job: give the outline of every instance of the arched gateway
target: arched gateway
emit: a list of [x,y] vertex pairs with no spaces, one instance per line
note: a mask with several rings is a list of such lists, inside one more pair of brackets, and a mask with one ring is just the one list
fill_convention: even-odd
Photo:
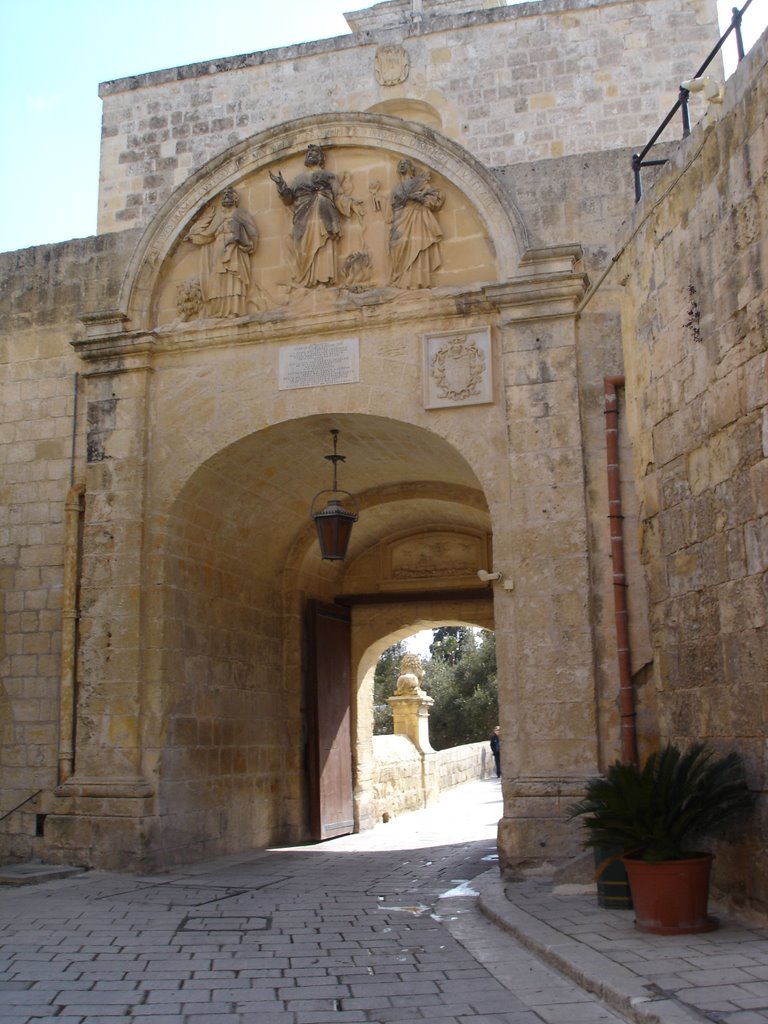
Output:
[[[586,286],[576,246],[530,250],[521,217],[494,177],[457,144],[422,126],[377,114],[310,117],[248,139],[203,168],[165,204],[135,249],[116,309],[86,315],[86,336],[74,344],[82,359],[87,410],[88,457],[81,541],[71,556],[80,566],[77,685],[63,689],[60,783],[46,825],[47,845],[56,856],[109,867],[151,867],[370,825],[370,735],[360,659],[381,639],[413,623],[456,620],[496,627],[506,749],[505,817],[500,830],[501,859],[512,862],[563,850],[560,795],[597,765],[592,629],[587,617],[588,571],[574,309]],[[328,484],[327,454],[330,430],[340,430],[342,484],[359,499],[360,513],[345,562],[321,561],[308,512],[313,495]],[[349,797],[338,821],[323,821],[320,803],[332,772]],[[351,723],[349,750],[326,773],[325,746]],[[501,570],[504,583],[481,583],[477,569]]]

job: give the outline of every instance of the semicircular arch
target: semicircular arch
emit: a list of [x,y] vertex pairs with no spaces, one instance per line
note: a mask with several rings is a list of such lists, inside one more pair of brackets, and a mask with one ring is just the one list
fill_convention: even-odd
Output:
[[[166,525],[166,537],[176,532],[188,537],[187,521],[205,525],[204,537],[215,537],[218,546],[231,547],[243,563],[252,544],[248,538],[269,536],[270,540],[254,556],[267,575],[297,575],[318,542],[309,516],[312,496],[328,482],[322,454],[328,449],[330,425],[341,430],[341,449],[348,457],[340,483],[354,492],[362,515],[355,528],[347,565],[365,550],[375,547],[387,536],[413,529],[424,523],[480,533],[491,531],[490,513],[483,486],[464,455],[447,439],[422,427],[375,415],[347,413],[332,417],[322,414],[287,420],[268,426],[229,444],[200,463],[186,480],[167,490],[158,511]],[[336,566],[331,562],[319,568],[320,575],[336,575]]]
[[490,171],[461,146],[429,126],[378,113],[324,114],[284,123],[242,141],[201,167],[165,202],[141,238],[131,258],[120,290],[119,309],[128,316],[132,330],[150,329],[153,301],[157,280],[165,261],[173,254],[203,207],[228,187],[235,187],[245,178],[304,152],[310,143],[335,148],[372,147],[418,161],[441,175],[443,179],[468,199],[482,226],[494,255],[498,280],[511,277],[529,243],[525,223],[513,200]]

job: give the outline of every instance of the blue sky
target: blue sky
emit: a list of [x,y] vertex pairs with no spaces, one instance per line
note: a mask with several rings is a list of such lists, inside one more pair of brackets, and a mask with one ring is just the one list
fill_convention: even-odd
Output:
[[[0,252],[87,235],[95,233],[101,108],[98,92],[99,82],[192,62],[344,34],[348,29],[342,12],[371,6],[371,0],[229,0],[222,8],[203,0],[51,0],[4,0],[0,5],[0,133],[4,142],[0,173]],[[748,31],[754,37],[768,21],[768,0],[753,0]],[[733,0],[719,0],[728,13]]]

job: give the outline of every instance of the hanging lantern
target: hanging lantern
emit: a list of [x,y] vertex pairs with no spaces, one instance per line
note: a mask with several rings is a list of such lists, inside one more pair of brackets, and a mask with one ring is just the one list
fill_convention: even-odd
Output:
[[[345,456],[337,454],[338,430],[333,428],[330,432],[333,438],[333,453],[323,457],[333,464],[333,474],[332,489],[319,491],[312,500],[310,514],[315,523],[322,558],[326,560],[343,560],[346,556],[353,524],[358,520],[357,504],[354,498],[349,492],[337,488],[337,463],[346,461]],[[323,509],[318,509],[318,502],[326,495],[326,505]],[[345,505],[353,507],[355,511],[350,511]]]

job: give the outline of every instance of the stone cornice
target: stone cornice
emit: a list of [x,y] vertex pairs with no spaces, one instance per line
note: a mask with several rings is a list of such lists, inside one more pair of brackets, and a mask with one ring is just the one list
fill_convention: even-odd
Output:
[[92,362],[102,360],[121,360],[121,369],[133,369],[140,368],[137,364],[137,358],[142,365],[147,365],[146,357],[152,354],[156,348],[153,334],[145,332],[128,332],[120,335],[111,333],[71,340],[71,344],[74,349],[85,361]]
[[494,317],[503,312],[505,321],[557,317],[573,315],[588,286],[587,275],[575,268],[581,250],[574,246],[531,251],[524,256],[520,269],[531,271],[504,282],[480,285],[467,289],[435,289],[431,291],[403,292],[385,289],[359,294],[340,290],[337,303],[321,311],[292,315],[289,307],[237,320],[210,320],[149,331],[117,331],[128,324],[126,317],[116,318],[111,313],[84,315],[80,319],[88,324],[86,336],[70,343],[85,361],[134,357],[205,349],[333,337],[349,334],[362,334],[396,322],[416,334],[433,327],[436,322],[445,325],[456,319],[458,328],[466,325],[468,319]]
[[[345,18],[352,29],[351,33],[314,41],[288,45],[226,57],[222,57],[102,82],[98,88],[99,97],[103,98],[154,86],[205,78],[222,73],[298,60],[303,58],[368,46],[395,39],[403,42],[417,36],[545,16],[558,16],[565,12],[589,11],[595,9],[594,0],[537,0],[533,2],[482,8],[462,12],[440,11],[437,6],[417,18],[405,11],[411,9],[409,0],[406,4],[377,4],[373,7],[347,13]],[[600,7],[630,4],[633,0],[601,0]],[[403,8],[392,17],[384,9],[389,6]]]

